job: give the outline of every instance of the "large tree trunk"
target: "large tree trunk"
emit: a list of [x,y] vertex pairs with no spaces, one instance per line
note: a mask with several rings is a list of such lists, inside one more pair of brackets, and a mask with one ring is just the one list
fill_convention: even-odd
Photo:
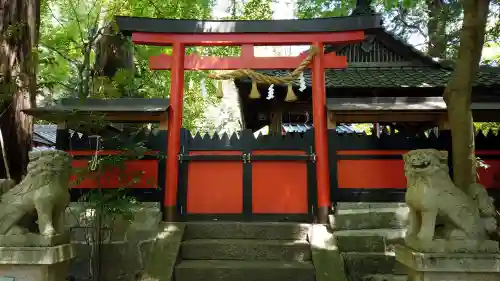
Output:
[[[0,0],[0,93],[1,97],[0,104],[0,125],[6,145],[6,152],[12,177],[19,181],[26,170],[28,159],[28,152],[31,146],[32,124],[32,118],[22,113],[21,110],[35,105],[36,87],[36,47],[38,40],[40,17],[40,0]],[[0,178],[5,176],[5,166],[1,163]]]
[[464,13],[464,17],[458,52],[458,56],[455,69],[447,86],[444,92],[444,98],[447,104],[449,121],[451,127],[452,141],[453,172],[455,184],[465,191],[475,179],[474,131],[471,107],[471,99],[472,85],[475,79],[478,69],[484,43],[486,23],[489,9],[489,0],[463,0]]

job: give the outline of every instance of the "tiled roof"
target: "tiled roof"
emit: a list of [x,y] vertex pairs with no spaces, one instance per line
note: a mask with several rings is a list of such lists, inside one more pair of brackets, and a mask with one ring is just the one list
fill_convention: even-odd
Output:
[[335,111],[348,111],[352,110],[356,111],[363,110],[381,111],[404,110],[446,110],[446,104],[443,97],[365,97],[361,98],[327,98],[327,109]]
[[[57,126],[58,125],[48,124],[34,124],[33,131],[33,140],[34,142],[41,143],[46,145],[53,146],[56,144]],[[70,129],[69,132],[71,136],[74,132],[74,131]],[[80,132],[79,135],[81,135]]]
[[40,110],[44,110],[48,111],[61,112],[67,111],[71,112],[75,111],[88,112],[163,112],[166,111],[170,105],[169,99],[153,98],[155,99],[135,98],[126,98],[104,99],[85,99],[65,98],[60,100],[55,105],[38,108]]
[[[341,70],[327,70],[325,73],[326,86],[337,88],[352,87],[361,88],[365,87],[388,88],[411,87],[445,87],[448,80],[451,74],[450,70],[428,67],[394,67],[376,68],[372,67],[366,68],[353,68],[355,67]],[[491,87],[500,87],[500,68],[482,68],[477,76],[474,86]],[[283,76],[289,73],[289,71],[271,70],[269,71],[263,71],[265,74],[279,76]],[[311,86],[311,73],[309,70],[304,72],[305,81],[307,86]],[[294,84],[299,85],[298,81]]]
[[45,144],[50,146],[55,145],[56,141],[56,136],[57,126],[55,125],[35,124],[33,130],[34,130],[33,141]]

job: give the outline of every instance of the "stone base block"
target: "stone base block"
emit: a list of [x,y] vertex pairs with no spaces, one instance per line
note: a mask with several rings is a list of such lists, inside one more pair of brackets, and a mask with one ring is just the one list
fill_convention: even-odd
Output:
[[496,281],[500,280],[500,253],[495,254],[491,253],[424,253],[418,252],[408,247],[401,245],[396,245],[396,260],[406,266],[408,270],[408,281]]
[[70,235],[69,231],[67,232],[51,236],[45,236],[38,234],[30,233],[19,235],[0,235],[0,247],[46,247],[62,245],[70,243]]
[[48,247],[0,247],[0,280],[31,281],[65,281],[68,276],[69,260],[75,257],[75,252],[70,244]]
[[346,281],[347,279],[344,266],[344,262],[337,246],[337,242],[333,234],[328,230],[326,226],[317,224],[312,226],[308,236],[312,253],[312,258],[316,274],[316,281],[330,281],[328,280]]
[[163,223],[147,258],[144,270],[140,277],[133,280],[142,281],[169,281],[174,280],[174,268],[176,265],[180,249],[184,234],[185,224],[181,223],[167,222]]
[[406,237],[405,239],[406,245],[412,248],[421,252],[440,253],[497,253],[500,251],[499,242],[491,240],[474,240],[458,239],[454,240],[438,239],[433,240],[429,242],[423,242],[413,237]]
[[0,195],[7,192],[8,191],[13,187],[15,186],[16,182],[14,180],[10,179],[0,179]]

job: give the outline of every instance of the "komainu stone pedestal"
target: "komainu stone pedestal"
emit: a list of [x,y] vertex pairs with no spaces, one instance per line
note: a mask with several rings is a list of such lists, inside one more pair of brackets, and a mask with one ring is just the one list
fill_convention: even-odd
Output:
[[496,281],[500,280],[500,253],[422,253],[402,245],[396,245],[396,260],[406,266],[408,271],[408,281]]
[[68,234],[46,237],[35,234],[26,234],[24,235],[0,235],[0,280],[25,281],[66,281],[68,276],[69,262],[75,255],[75,251],[67,238]]

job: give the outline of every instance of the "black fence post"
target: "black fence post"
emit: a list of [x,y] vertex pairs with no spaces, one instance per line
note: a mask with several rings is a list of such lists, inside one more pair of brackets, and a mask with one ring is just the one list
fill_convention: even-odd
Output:
[[176,203],[177,209],[177,214],[182,220],[187,212],[187,199],[188,177],[188,162],[182,161],[183,155],[189,155],[189,140],[191,137],[191,132],[185,128],[181,128],[180,137],[180,154],[178,176],[177,205]]
[[[253,193],[252,166],[251,161],[243,161],[243,187],[243,196],[242,200],[243,204],[243,218],[248,221],[252,216],[252,197]],[[240,137],[240,142],[242,146],[243,154],[249,155],[251,157],[254,146],[254,140],[255,138],[252,130],[248,129],[244,129]]]
[[[316,162],[314,157],[307,162],[307,183],[308,205],[308,209],[309,207],[308,213],[312,221],[314,221],[315,216],[317,212],[317,187],[316,166]],[[309,130],[304,133],[306,147],[304,148],[308,151],[306,153],[312,156],[313,152],[315,156],[314,130]]]
[[158,170],[158,189],[160,193],[158,197],[158,200],[162,214],[162,218],[165,218],[165,211],[163,207],[164,206],[165,198],[166,173],[166,158],[168,147],[168,130],[159,130],[158,134],[156,137],[158,144],[159,149]]
[[62,123],[57,125],[56,136],[56,149],[61,150],[65,150],[63,151],[69,150],[70,145],[69,130],[66,125],[65,123]]
[[338,188],[337,153],[337,133],[336,128],[332,130],[328,130],[328,152],[330,175],[330,194],[332,211],[335,211],[337,208],[337,203],[339,202],[339,198],[340,194]]

